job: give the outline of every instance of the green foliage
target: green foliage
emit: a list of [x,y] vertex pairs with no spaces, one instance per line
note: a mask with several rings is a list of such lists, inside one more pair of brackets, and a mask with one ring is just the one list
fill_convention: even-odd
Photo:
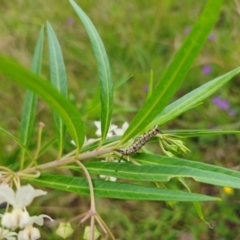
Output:
[[[227,134],[238,134],[240,131],[230,130],[210,130],[206,129],[194,130],[166,130],[157,134],[149,143],[159,140],[160,146],[165,136],[174,138],[176,145],[169,144],[169,157],[153,153],[147,147],[142,149],[144,153],[121,156],[120,147],[129,147],[133,152],[137,152],[130,146],[137,136],[150,129],[155,125],[163,125],[173,120],[185,112],[199,105],[207,98],[221,88],[240,72],[240,66],[204,84],[175,101],[166,106],[179,88],[203,46],[209,34],[217,19],[223,1],[208,1],[199,19],[167,68],[158,84],[154,88],[153,72],[151,72],[149,88],[147,99],[138,112],[123,136],[107,137],[111,127],[113,104],[113,85],[108,57],[103,43],[98,32],[90,19],[74,1],[70,0],[70,3],[82,22],[90,39],[97,65],[99,82],[96,91],[101,96],[95,95],[89,104],[90,108],[84,112],[84,122],[77,108],[68,100],[68,89],[67,76],[61,48],[56,35],[50,23],[46,24],[49,52],[50,84],[46,79],[39,77],[41,71],[43,42],[43,27],[41,29],[34,53],[31,71],[26,69],[15,61],[11,60],[4,56],[0,56],[0,72],[9,79],[27,89],[20,131],[20,138],[18,139],[1,127],[0,130],[6,134],[21,146],[21,161],[19,174],[20,178],[36,185],[81,195],[90,195],[92,205],[92,196],[128,200],[165,201],[172,206],[177,202],[193,202],[199,217],[205,222],[199,201],[216,201],[220,198],[203,194],[191,193],[191,185],[194,181],[222,187],[240,188],[240,172],[226,168],[204,163],[204,158],[201,162],[175,157],[175,155],[183,144],[180,138]],[[58,160],[40,164],[32,155],[29,147],[37,102],[37,95],[45,101],[53,110],[56,135],[40,148],[39,156],[43,154],[57,140],[59,145]],[[91,143],[86,141],[84,146],[85,136],[84,124],[88,125],[91,112],[97,112],[101,117],[101,139],[96,139]],[[45,174],[44,169],[58,167],[56,166],[69,165],[65,167],[71,171],[71,175],[60,175],[58,171],[51,175]],[[65,137],[66,129],[78,148],[71,152]],[[114,182],[89,178],[89,173],[107,178],[114,177],[123,182]],[[173,181],[177,182],[174,187],[179,189],[179,180],[188,191],[171,189]],[[33,177],[25,174],[35,173],[36,169],[42,173],[40,177]],[[76,172],[84,173],[86,178],[71,176]],[[115,89],[122,84],[127,84],[125,78],[116,84]],[[124,158],[130,162],[114,162],[120,158]],[[25,151],[30,156],[30,160],[25,158]],[[24,170],[25,162],[30,164]],[[62,156],[62,151],[66,152],[66,156]],[[95,161],[100,158],[105,162]],[[38,168],[32,167],[33,162]],[[71,165],[75,162],[79,165]]]
[[152,124],[155,125],[155,124],[162,125],[167,122],[175,118],[183,113],[188,110],[197,106],[205,99],[210,96],[214,93],[230,80],[237,74],[239,73],[240,69],[240,67],[239,67],[219,77],[197,88],[191,92],[185,95],[181,98],[177,100],[169,105],[160,113],[158,115],[153,121]]
[[17,144],[21,146],[21,147],[29,156],[32,162],[34,162],[36,164],[35,160],[31,153],[28,149],[19,139],[14,136],[9,132],[1,127],[0,126],[0,131],[4,133],[9,137],[14,140]]
[[[37,95],[32,92],[28,90],[27,89],[23,106],[21,123],[20,128],[20,138],[19,136],[21,143],[27,147],[28,147],[30,141],[33,128],[34,121],[37,103]],[[43,45],[44,35],[44,28],[42,27],[40,31],[38,40],[36,44],[35,50],[32,63],[31,71],[39,76],[41,72],[42,60]],[[21,164],[21,168],[23,168],[24,157],[25,153],[25,149],[23,147],[22,149]]]
[[[216,198],[199,194],[192,194],[187,192],[172,190],[160,189],[152,187],[148,187],[130,184],[110,182],[102,180],[93,180],[95,196],[109,198],[113,198],[129,200],[150,200],[157,201],[155,200],[170,201],[188,202],[195,201],[209,201],[220,200]],[[89,195],[89,187],[86,179],[84,178],[65,176],[59,175],[43,175],[37,179],[31,179],[30,181],[40,186],[49,187],[60,190],[65,191],[73,192],[78,194]]]
[[102,141],[104,141],[107,135],[111,120],[112,115],[113,101],[113,85],[111,77],[111,73],[110,66],[106,51],[104,47],[103,43],[98,33],[93,24],[89,18],[82,10],[73,0],[69,0],[74,9],[83,23],[91,41],[92,47],[94,52],[98,67],[98,73],[100,89],[101,111],[101,123]]
[[[186,177],[186,176],[191,177],[198,181],[207,183],[222,186],[229,186],[235,188],[239,188],[239,184],[238,180],[240,176],[239,172],[220,167],[199,162],[190,161],[185,159],[176,158],[172,158],[164,156],[152,155],[144,154],[134,155],[133,158],[138,160],[138,162],[155,166],[155,164],[159,164],[161,167],[165,167],[166,171],[169,172],[175,171],[175,174],[169,175],[168,178],[169,180],[172,176],[179,177]],[[185,172],[185,176],[184,175],[183,171]]]
[[130,139],[134,137],[140,132],[149,124],[153,121],[156,116],[161,112],[170,100],[179,87],[183,81],[193,62],[197,56],[202,47],[214,24],[217,18],[223,1],[208,1],[198,21],[195,25],[188,37],[183,44],[176,54],[169,67],[166,69],[162,78],[151,95],[151,97],[147,100],[138,113],[125,133],[121,141],[123,143]]
[[71,136],[74,140],[79,151],[84,141],[84,128],[82,120],[80,115],[77,109],[63,96],[53,87],[45,80],[35,75],[25,68],[14,61],[10,60],[6,57],[0,56],[0,72],[11,79],[13,81],[26,88],[30,90],[41,97],[45,101],[46,101],[51,108],[60,115],[63,121],[67,127],[69,132]]
[[[185,111],[197,105],[207,97],[215,92],[240,71],[240,67],[198,88],[171,104],[162,111],[161,111],[177,89],[183,80],[193,61],[196,57],[217,18],[222,1],[218,2],[208,2],[199,20],[190,34],[176,55],[160,82],[133,121],[118,144],[127,141],[138,133],[148,124],[162,124],[173,119]],[[47,22],[47,27],[50,62],[50,79],[56,90],[45,81],[34,75],[19,65],[3,57],[0,60],[0,71],[17,83],[27,88],[42,97],[53,109],[56,113],[54,118],[55,122],[60,150],[61,153],[63,145],[65,132],[63,123],[65,123],[69,132],[76,143],[78,148],[77,154],[83,142],[84,135],[82,120],[77,111],[65,98],[67,95],[67,84],[65,67],[60,46],[56,36],[50,24]],[[99,174],[137,181],[145,181],[168,182],[171,178],[186,177],[190,177],[198,181],[221,186],[227,186],[239,188],[239,184],[237,184],[238,176],[233,176],[236,172],[229,170],[223,170],[223,172],[214,172],[220,168],[210,165],[198,164],[194,166],[191,161],[179,160],[177,164],[173,165],[173,159],[168,159],[168,163],[161,162],[161,166],[157,167],[154,165],[159,161],[162,161],[161,156],[149,155],[130,156],[142,163],[149,165],[135,166],[136,165],[109,163],[96,163],[86,164],[88,171],[95,174]],[[93,24],[84,12],[78,6],[74,1],[70,0],[70,2],[85,26],[91,41],[95,55],[98,64],[101,101],[101,118],[102,141],[106,137],[111,119],[112,105],[112,84],[110,71],[110,67],[103,43]],[[37,48],[36,56],[41,59],[41,48]],[[41,45],[43,40],[43,35],[40,35],[37,46]],[[134,185],[130,188],[134,191],[139,187]],[[175,196],[175,201],[181,201],[181,197]],[[41,63],[41,60],[34,60],[36,61]],[[41,67],[37,66],[35,71]],[[119,183],[108,183],[112,185]],[[205,129],[206,134],[210,133]],[[106,191],[110,191],[107,186]],[[54,188],[52,184],[48,185]],[[32,116],[34,112],[29,115]]]
[[[49,23],[47,22],[46,26],[48,37],[49,56],[50,74],[50,79],[53,86],[65,97],[67,97],[68,93],[67,84],[67,79],[65,67],[62,54],[61,48],[53,29]],[[65,136],[66,130],[66,128],[61,118],[58,114],[54,112],[54,117],[55,129],[57,133],[59,148],[59,157],[61,157],[62,149],[64,145]]]

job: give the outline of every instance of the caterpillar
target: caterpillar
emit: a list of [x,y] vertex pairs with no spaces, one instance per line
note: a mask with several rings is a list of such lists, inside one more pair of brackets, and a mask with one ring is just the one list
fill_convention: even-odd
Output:
[[122,156],[122,157],[125,156],[135,153],[139,150],[153,137],[157,135],[160,131],[159,127],[157,126],[154,127],[154,128],[150,130],[146,133],[143,134],[137,141],[133,143],[133,145],[127,148],[123,149],[124,148],[115,150],[123,155]]

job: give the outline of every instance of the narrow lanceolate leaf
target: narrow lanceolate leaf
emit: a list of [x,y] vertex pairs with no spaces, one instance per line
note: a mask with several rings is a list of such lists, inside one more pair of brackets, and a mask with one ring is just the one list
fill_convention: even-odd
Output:
[[184,112],[198,105],[204,100],[210,96],[219,89],[237,74],[240,72],[240,67],[237,68],[209,82],[201,86],[187,94],[182,97],[169,105],[159,114],[158,115],[151,124],[151,126],[158,125],[162,125],[167,122],[175,118],[180,115]]
[[72,138],[75,142],[77,147],[77,154],[78,154],[83,143],[85,134],[83,122],[79,113],[78,109],[73,106],[68,100],[53,87],[50,83],[34,74],[16,62],[0,55],[0,72],[11,80],[24,87],[28,89],[41,97],[63,120]]
[[173,130],[163,131],[163,133],[171,134],[173,135],[180,136],[184,138],[196,137],[201,136],[221,135],[226,134],[240,134],[240,131],[233,130],[229,130],[213,129],[207,130],[209,129],[199,129],[197,130]]
[[151,96],[143,106],[138,113],[125,133],[121,141],[121,143],[125,142],[135,136],[150,124],[153,120],[164,108],[182,83],[194,60],[197,56],[209,34],[211,29],[216,21],[218,15],[222,4],[223,0],[217,1],[207,1],[206,5],[198,21],[181,47],[176,54],[174,58],[169,66],[166,70],[161,80],[151,95]]
[[[31,136],[33,128],[35,112],[37,103],[37,96],[32,92],[28,90],[27,89],[25,97],[22,114],[20,129],[20,140],[24,146],[28,147],[28,146]],[[44,33],[44,28],[42,27],[40,31],[38,39],[36,45],[32,62],[31,71],[39,76],[41,72],[42,58],[43,47]],[[23,161],[25,153],[25,149],[22,149],[21,160],[21,167],[23,167]]]
[[[50,80],[52,84],[61,94],[67,98],[68,91],[67,86],[67,78],[66,73],[65,66],[62,53],[61,48],[55,33],[51,25],[47,22],[46,26],[48,39],[49,54],[50,64]],[[55,112],[54,111],[54,116],[55,130],[57,134],[59,147],[59,156],[60,158],[61,154],[63,148],[65,135],[66,131],[66,128],[60,116]]]
[[[201,206],[199,202],[195,202],[193,203],[197,213],[200,219],[209,225],[209,223],[205,221],[202,211]],[[183,178],[178,178],[178,179],[185,187],[190,193],[191,191],[189,187]]]
[[108,130],[110,125],[112,112],[113,98],[113,85],[111,77],[111,71],[109,62],[105,48],[101,39],[98,33],[93,24],[89,18],[77,4],[73,0],[69,0],[72,6],[81,20],[89,36],[97,63],[98,69],[98,74],[100,85],[101,110],[101,124],[102,138],[102,142],[106,138]]
[[[115,182],[111,182],[100,180],[92,180],[94,188],[94,194],[96,197],[113,198],[129,200],[136,200],[173,201],[184,202],[205,201],[209,201],[220,200],[217,198],[199,194],[190,193],[183,191],[172,190],[141,186],[137,185],[120,183]],[[38,178],[34,179],[32,178],[27,180],[30,182],[37,185],[74,193],[84,195],[89,195],[89,188],[87,180],[84,178],[74,177],[70,176],[42,175]]]
[[[240,173],[236,177],[234,173],[237,171],[227,170],[229,171],[225,172],[223,167],[223,172],[216,172],[217,167],[210,165],[203,165],[206,169],[199,169],[198,166],[182,165],[180,160],[178,164],[172,165],[167,163],[159,165],[147,163],[140,166],[127,163],[120,163],[122,164],[114,163],[94,162],[86,163],[85,166],[90,173],[101,175],[113,176],[118,178],[122,178],[137,181],[164,182],[166,182],[173,178],[192,178],[197,181],[220,186],[227,186],[235,188],[240,188]],[[148,162],[148,158],[152,159],[152,154],[147,155],[146,153],[145,157]]]
[[150,77],[148,89],[147,99],[151,96],[153,89],[153,70],[151,70],[150,75]]
[[201,182],[215,185],[220,186],[226,186],[234,188],[240,188],[240,172],[221,167],[216,166],[199,162],[187,160],[179,158],[173,158],[159,155],[147,154],[136,154],[131,157],[141,164],[153,165],[154,166],[158,165],[164,169],[165,169],[158,174],[169,174],[170,177],[173,172],[171,171],[176,171],[173,175],[180,177],[184,177],[183,175],[194,178],[197,181]]
[[29,156],[32,162],[36,165],[37,165],[35,160],[31,153],[27,148],[21,141],[6,130],[4,128],[0,127],[0,131],[4,133],[10,137],[12,139],[20,146],[21,146],[21,148],[25,150],[25,151]]

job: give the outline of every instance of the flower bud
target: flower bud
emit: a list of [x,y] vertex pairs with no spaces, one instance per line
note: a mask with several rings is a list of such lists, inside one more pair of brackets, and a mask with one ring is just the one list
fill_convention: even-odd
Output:
[[73,228],[72,228],[70,223],[60,223],[60,224],[57,230],[56,229],[56,234],[65,239],[66,238],[72,234],[73,232]]
[[[85,229],[83,239],[86,240],[90,240],[90,235],[91,237],[90,230],[90,226],[86,226]],[[98,239],[101,234],[100,233],[97,229],[98,228],[94,227],[94,240]]]

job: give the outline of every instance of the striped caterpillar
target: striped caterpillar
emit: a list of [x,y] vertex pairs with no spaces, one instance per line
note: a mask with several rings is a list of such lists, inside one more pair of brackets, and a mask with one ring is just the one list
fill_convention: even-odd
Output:
[[157,126],[154,127],[154,128],[150,130],[146,133],[143,134],[137,141],[133,143],[133,145],[127,148],[123,149],[117,149],[116,151],[122,154],[122,157],[125,156],[135,153],[139,150],[153,137],[157,135],[160,131],[159,127]]

